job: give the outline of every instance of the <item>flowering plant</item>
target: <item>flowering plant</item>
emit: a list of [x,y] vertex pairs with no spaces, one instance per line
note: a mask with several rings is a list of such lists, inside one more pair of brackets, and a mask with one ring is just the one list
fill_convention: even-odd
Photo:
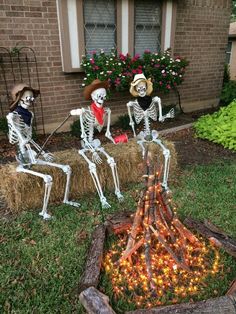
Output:
[[163,53],[151,53],[150,51],[146,50],[142,56],[136,54],[133,58],[128,54],[124,55],[113,50],[108,55],[102,50],[99,52],[93,51],[90,56],[83,56],[82,63],[81,65],[85,72],[85,76],[83,86],[89,85],[94,80],[98,78],[103,81],[108,79],[110,86],[114,86],[119,91],[128,90],[135,74],[143,73],[147,78],[151,78],[153,83],[153,89],[162,92],[167,92],[172,89],[181,84],[184,78],[183,78],[186,66],[188,65],[188,61],[179,57],[172,58],[170,50],[167,50]]

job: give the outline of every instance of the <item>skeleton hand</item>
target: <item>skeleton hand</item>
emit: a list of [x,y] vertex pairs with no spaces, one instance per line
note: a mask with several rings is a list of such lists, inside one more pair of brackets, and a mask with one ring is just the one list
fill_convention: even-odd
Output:
[[42,155],[45,160],[49,162],[53,162],[54,160],[54,156],[50,153],[42,152]]
[[102,162],[102,160],[96,151],[94,151],[92,155],[92,161],[97,164],[101,164]]
[[173,107],[164,117],[165,118],[174,118],[175,114],[174,109]]
[[75,109],[70,111],[70,115],[73,115],[71,116],[76,115],[81,115],[82,111],[82,109]]

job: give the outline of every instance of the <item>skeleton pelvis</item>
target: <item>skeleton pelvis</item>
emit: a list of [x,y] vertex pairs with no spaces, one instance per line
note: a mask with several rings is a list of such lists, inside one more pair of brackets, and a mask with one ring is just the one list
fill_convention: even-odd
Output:
[[30,149],[26,149],[24,152],[20,151],[18,153],[16,158],[19,163],[23,165],[28,165],[37,163],[36,162],[36,157],[37,153],[34,150]]
[[137,139],[139,140],[152,141],[158,138],[158,132],[155,130],[153,130],[149,133],[142,131],[137,135]]
[[[99,139],[95,139],[90,142],[88,143],[95,149],[96,149],[101,146],[101,141]],[[82,139],[81,144],[81,145],[83,148],[87,148],[89,147]]]

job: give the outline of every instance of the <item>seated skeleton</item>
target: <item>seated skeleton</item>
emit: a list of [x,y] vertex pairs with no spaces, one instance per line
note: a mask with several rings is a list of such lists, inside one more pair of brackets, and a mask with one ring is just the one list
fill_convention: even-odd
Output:
[[[162,142],[158,137],[158,132],[155,130],[151,130],[150,125],[150,120],[163,122],[167,118],[174,118],[174,109],[171,109],[166,115],[162,116],[162,109],[161,100],[158,96],[152,97],[150,95],[153,90],[153,85],[151,79],[147,79],[143,74],[136,74],[132,82],[131,83],[130,92],[136,99],[127,103],[128,112],[130,120],[130,125],[132,128],[134,136],[137,138],[137,143],[141,146],[143,158],[144,158],[146,149],[146,145],[150,142],[154,142],[160,146],[163,152],[164,160],[164,169],[162,185],[166,189],[168,188],[167,184],[169,169],[170,155],[170,151],[164,146]],[[137,136],[135,130],[133,116],[134,116],[135,121],[138,125],[142,120],[144,124],[144,128]],[[158,116],[158,111],[159,113],[159,119]]]
[[[43,206],[42,210],[39,214],[45,219],[50,219],[51,217],[47,212],[47,208],[53,181],[51,176],[49,175],[34,171],[31,169],[33,165],[45,165],[60,168],[66,175],[67,180],[66,181],[63,203],[69,204],[75,206],[79,206],[79,204],[68,200],[69,191],[71,174],[71,169],[69,165],[62,165],[53,162],[54,158],[53,155],[42,150],[40,146],[32,139],[32,128],[34,113],[28,110],[40,92],[30,87],[23,83],[19,83],[14,86],[11,92],[12,94],[13,101],[10,107],[10,113],[8,113],[7,118],[9,131],[8,135],[10,143],[17,145],[17,152],[16,159],[19,164],[16,169],[17,172],[21,172],[40,177],[44,180],[45,188]],[[40,155],[43,159],[39,158]]]
[[[79,109],[71,110],[70,115],[80,115],[81,136],[82,140],[82,149],[79,150],[79,154],[85,159],[88,164],[89,170],[99,196],[102,207],[106,208],[110,207],[105,196],[104,196],[100,181],[97,174],[96,165],[103,163],[100,155],[104,155],[107,159],[107,162],[111,169],[115,189],[115,193],[119,201],[123,201],[123,196],[120,191],[117,167],[114,158],[109,155],[101,145],[100,139],[94,139],[94,132],[96,128],[100,133],[105,123],[105,118],[107,118],[107,126],[105,136],[114,143],[115,143],[110,131],[110,125],[111,109],[102,107],[106,98],[106,90],[108,87],[108,82],[103,82],[98,79],[96,79],[89,85],[85,87],[84,94],[86,100],[92,99],[91,105],[86,110],[85,108]],[[92,160],[89,159],[89,154],[92,153]]]

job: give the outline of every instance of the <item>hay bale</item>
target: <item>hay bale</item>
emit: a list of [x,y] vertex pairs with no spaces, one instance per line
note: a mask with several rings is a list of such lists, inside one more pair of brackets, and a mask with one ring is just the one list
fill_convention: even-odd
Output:
[[[44,188],[43,180],[35,176],[16,172],[17,163],[11,163],[1,167],[0,172],[1,177],[0,190],[9,208],[15,212],[30,209],[42,207]],[[143,173],[141,165],[143,164],[141,149],[133,139],[126,143],[122,143],[118,145],[110,144],[103,145],[106,150],[115,160],[117,164],[118,171],[121,189],[128,183],[139,182]],[[88,169],[87,163],[78,153],[77,149],[71,149],[55,153],[56,162],[62,164],[69,164],[72,169],[72,173],[70,194],[69,199],[80,199],[84,194],[97,192]],[[53,177],[53,184],[49,204],[60,202],[63,200],[66,177],[60,169],[52,167],[34,165],[31,169],[42,173],[49,174]],[[112,176],[110,167],[106,164],[106,158],[103,158],[103,165],[97,165],[97,171],[102,187],[111,190],[114,188]],[[177,159],[173,142],[164,141],[166,147],[170,149],[171,155],[170,174],[174,171],[177,165]],[[158,145],[151,143],[150,150],[157,159],[163,159],[162,153]]]

